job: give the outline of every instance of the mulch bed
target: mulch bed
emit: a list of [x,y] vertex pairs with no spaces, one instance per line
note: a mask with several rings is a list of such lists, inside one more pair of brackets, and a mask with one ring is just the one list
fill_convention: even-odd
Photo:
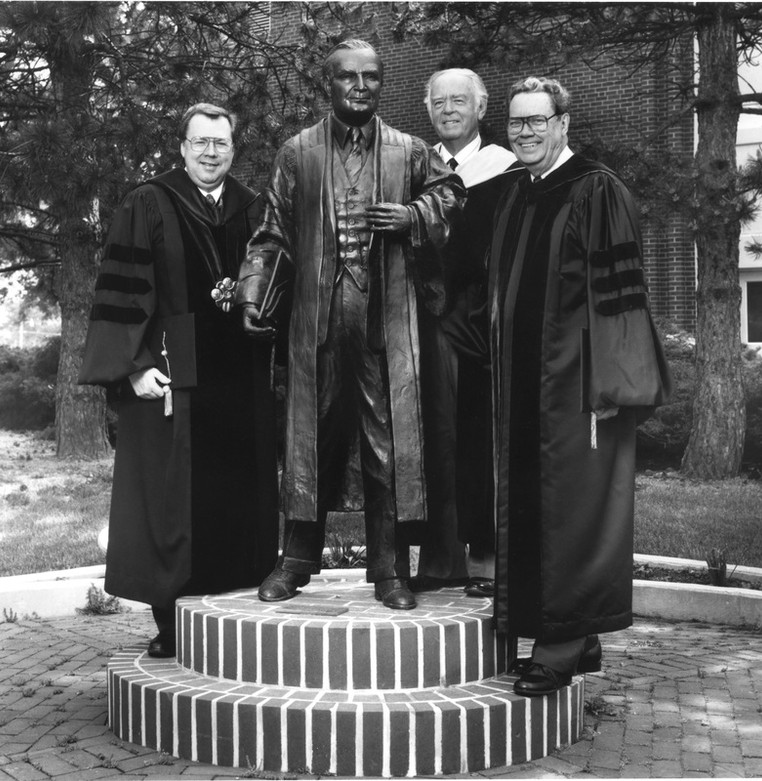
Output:
[[[676,569],[654,566],[650,564],[633,564],[633,579],[693,584],[711,585],[709,574],[707,570],[703,569],[684,568]],[[733,588],[744,588],[754,590],[762,590],[762,583],[733,576],[731,566],[728,570],[728,576],[724,585]]]

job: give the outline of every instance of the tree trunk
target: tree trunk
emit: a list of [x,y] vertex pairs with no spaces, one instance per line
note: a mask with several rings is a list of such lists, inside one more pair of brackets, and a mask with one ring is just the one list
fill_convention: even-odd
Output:
[[[99,458],[110,452],[106,434],[106,409],[104,393],[99,389],[78,385],[77,380],[85,342],[91,301],[97,274],[98,226],[87,221],[93,210],[92,201],[96,194],[88,191],[73,176],[68,188],[62,187],[62,195],[51,204],[58,223],[62,260],[58,284],[58,293],[62,322],[62,338],[56,389],[56,433],[58,457]],[[76,159],[87,160],[88,139],[82,137],[83,119],[90,114],[90,60],[86,53],[85,41],[80,29],[68,30],[64,28],[56,45],[52,46],[49,66],[60,126],[72,133],[69,143],[69,153]],[[61,16],[71,15],[71,4],[61,3]]]
[[[77,380],[88,326],[90,305],[97,271],[97,250],[90,238],[91,230],[81,217],[61,220],[60,231],[62,238],[62,260],[59,283],[59,298],[62,322],[61,349],[56,388],[56,436],[58,457],[100,458],[111,451],[106,436],[106,412],[105,395],[101,389],[78,385]],[[72,209],[72,204],[60,205],[59,209]],[[74,236],[71,241],[66,241],[66,236]]]
[[692,430],[680,469],[684,474],[704,479],[730,478],[737,475],[741,467],[746,421],[740,334],[741,291],[738,272],[740,231],[736,185],[736,136],[739,112],[738,97],[736,39],[732,5],[718,3],[705,6],[707,23],[699,29],[698,40],[700,80],[697,99],[698,143],[695,160],[698,204],[697,266],[696,395],[694,401]]

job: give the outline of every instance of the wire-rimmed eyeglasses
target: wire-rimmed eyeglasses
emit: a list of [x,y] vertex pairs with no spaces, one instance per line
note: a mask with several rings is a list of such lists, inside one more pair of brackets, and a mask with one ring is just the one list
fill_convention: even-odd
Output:
[[212,143],[217,151],[223,154],[229,152],[232,148],[232,140],[206,137],[195,137],[187,139],[193,152],[204,152],[208,147]]

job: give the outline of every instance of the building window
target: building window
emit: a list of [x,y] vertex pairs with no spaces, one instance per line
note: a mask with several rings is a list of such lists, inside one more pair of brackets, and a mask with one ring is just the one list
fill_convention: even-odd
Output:
[[748,343],[762,343],[762,281],[751,281],[746,284],[747,302],[746,310],[747,320],[747,328],[748,332],[747,339]]

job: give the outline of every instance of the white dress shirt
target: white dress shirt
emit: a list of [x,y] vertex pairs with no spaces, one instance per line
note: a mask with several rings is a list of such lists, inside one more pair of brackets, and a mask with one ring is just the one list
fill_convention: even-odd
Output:
[[451,155],[441,142],[435,145],[435,150],[449,166],[450,159],[455,159],[457,165],[460,166],[471,156],[479,150],[481,145],[481,138],[478,132],[476,137],[458,152],[455,155]]
[[552,172],[569,160],[574,154],[567,145],[563,148],[555,162],[550,168],[538,177],[532,176],[532,182],[546,177]]

